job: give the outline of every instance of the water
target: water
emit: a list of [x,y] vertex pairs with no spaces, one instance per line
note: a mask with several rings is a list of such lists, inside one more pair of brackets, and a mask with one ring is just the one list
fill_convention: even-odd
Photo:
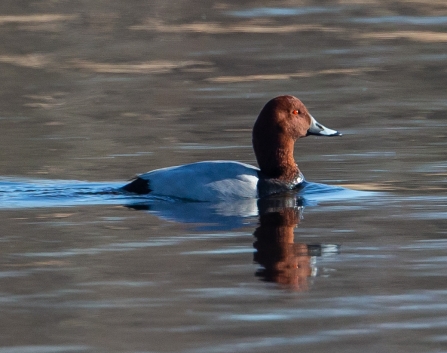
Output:
[[[0,6],[0,235],[0,353],[21,352],[265,352],[302,350],[310,352],[447,352],[447,287],[445,278],[447,258],[446,164],[447,101],[445,97],[446,18],[447,8],[443,2],[404,2],[369,4],[353,1],[325,6],[312,0],[305,5],[253,1],[236,4],[198,0],[167,2],[3,2]],[[339,139],[308,137],[297,142],[295,156],[310,185],[299,195],[226,203],[189,203],[170,198],[136,197],[115,192],[133,175],[158,168],[204,160],[229,159],[256,165],[251,146],[251,128],[258,113],[267,100],[282,93],[299,96],[319,122],[344,133]]]

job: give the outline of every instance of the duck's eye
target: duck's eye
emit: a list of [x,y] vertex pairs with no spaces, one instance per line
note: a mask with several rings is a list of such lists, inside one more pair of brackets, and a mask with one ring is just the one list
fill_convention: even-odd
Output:
[[298,115],[299,114],[299,110],[293,110],[292,113],[294,115]]

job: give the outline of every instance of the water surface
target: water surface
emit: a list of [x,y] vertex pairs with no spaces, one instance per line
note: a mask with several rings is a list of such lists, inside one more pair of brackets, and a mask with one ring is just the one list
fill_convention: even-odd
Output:
[[[391,4],[350,1],[326,6],[318,2],[297,3],[188,1],[110,2],[2,2],[0,21],[0,232],[0,352],[296,352],[442,352],[446,350],[447,296],[447,247],[446,78],[446,5],[442,2],[397,1]],[[295,152],[301,170],[312,185],[301,195],[227,203],[186,203],[164,198],[141,198],[112,192],[136,174],[158,168],[204,160],[228,159],[256,165],[251,146],[251,128],[260,109],[269,99],[282,93],[299,96],[319,122],[344,133],[337,139],[309,137],[298,141]]]

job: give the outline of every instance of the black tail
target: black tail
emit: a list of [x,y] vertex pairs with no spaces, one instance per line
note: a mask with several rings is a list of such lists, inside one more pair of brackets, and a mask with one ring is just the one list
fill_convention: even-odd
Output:
[[121,188],[121,189],[128,192],[139,194],[147,194],[151,192],[152,191],[149,187],[149,181],[138,177],[135,179]]

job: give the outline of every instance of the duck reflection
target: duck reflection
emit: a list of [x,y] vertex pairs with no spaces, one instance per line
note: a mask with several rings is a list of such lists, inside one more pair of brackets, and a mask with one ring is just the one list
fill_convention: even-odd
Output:
[[[254,261],[263,267],[257,271],[256,275],[260,277],[265,281],[272,282],[292,288],[299,291],[304,291],[308,289],[308,278],[315,276],[317,272],[315,260],[315,256],[321,256],[322,246],[318,244],[294,243],[294,230],[298,225],[302,217],[303,208],[302,203],[303,199],[297,198],[295,194],[284,194],[261,199],[258,201],[259,215],[259,225],[253,234],[255,238],[254,247],[256,251],[254,254]],[[338,251],[338,246],[331,246],[331,251]]]
[[255,238],[254,245],[254,259],[261,267],[255,274],[263,280],[286,286],[295,290],[304,291],[309,288],[309,278],[317,276],[316,257],[324,255],[338,253],[339,247],[335,245],[319,244],[310,244],[295,242],[295,230],[301,221],[304,206],[313,205],[307,199],[294,192],[279,194],[259,199],[250,199],[216,204],[200,202],[187,202],[160,200],[154,200],[149,203],[139,203],[126,206],[134,209],[145,210],[155,214],[160,218],[176,222],[194,224],[194,228],[199,231],[210,230],[217,231],[230,230],[257,226],[253,234]]

